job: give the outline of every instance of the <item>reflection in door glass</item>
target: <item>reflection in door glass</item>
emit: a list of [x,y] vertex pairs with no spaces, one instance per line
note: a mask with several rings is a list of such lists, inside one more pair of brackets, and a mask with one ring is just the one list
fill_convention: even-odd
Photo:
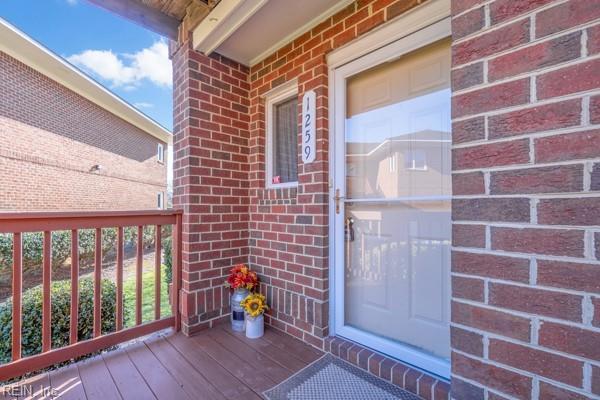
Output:
[[351,199],[370,198],[392,198],[412,196],[424,196],[451,195],[450,172],[451,163],[450,158],[451,135],[450,130],[450,88],[444,88],[427,94],[352,116],[346,120],[346,136],[347,194]]
[[347,82],[346,156],[345,249],[345,323],[368,333],[420,348],[439,357],[449,358],[450,240],[451,226],[449,197],[451,193],[450,50],[448,41],[442,41],[352,77]]

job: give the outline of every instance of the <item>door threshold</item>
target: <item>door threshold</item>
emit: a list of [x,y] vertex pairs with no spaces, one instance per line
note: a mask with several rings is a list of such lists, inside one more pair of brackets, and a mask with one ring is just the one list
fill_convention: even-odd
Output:
[[424,398],[446,399],[450,400],[450,384],[448,380],[432,374],[393,358],[377,352],[357,343],[339,336],[325,338],[324,350],[380,378],[408,391]]

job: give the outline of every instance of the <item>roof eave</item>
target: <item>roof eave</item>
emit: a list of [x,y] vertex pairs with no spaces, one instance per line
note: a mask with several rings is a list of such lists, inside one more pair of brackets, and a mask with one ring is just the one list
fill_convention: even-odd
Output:
[[144,114],[63,59],[27,36],[16,28],[0,18],[0,50],[71,90],[152,136],[166,143],[172,143],[172,136],[171,132]]

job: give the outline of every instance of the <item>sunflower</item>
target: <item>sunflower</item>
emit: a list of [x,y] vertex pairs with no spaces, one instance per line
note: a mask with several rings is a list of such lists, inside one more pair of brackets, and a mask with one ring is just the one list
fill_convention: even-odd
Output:
[[248,315],[253,318],[258,316],[265,312],[268,308],[265,296],[259,293],[254,293],[247,296],[240,304]]

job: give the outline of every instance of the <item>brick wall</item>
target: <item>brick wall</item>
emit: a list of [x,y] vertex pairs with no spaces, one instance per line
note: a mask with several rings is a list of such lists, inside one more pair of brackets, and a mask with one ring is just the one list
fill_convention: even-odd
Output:
[[600,234],[600,198],[599,194],[600,148],[600,2],[595,0],[535,1],[497,0],[493,1],[453,0],[453,181],[454,193],[453,210],[452,393],[456,399],[586,399],[600,394]]
[[[452,2],[453,56],[453,151],[452,370],[452,392],[455,399],[585,399],[600,394],[600,226],[599,200],[593,194],[600,189],[600,146],[597,126],[600,122],[599,68],[600,8],[597,1],[571,1],[456,0]],[[273,310],[267,322],[318,347],[325,346],[352,359],[352,344],[328,340],[328,207],[328,90],[326,54],[418,5],[421,1],[358,0],[247,70],[217,55],[206,57],[184,45],[175,52],[176,178],[176,203],[185,207],[183,324],[189,333],[227,315],[227,295],[221,285],[230,264],[247,261],[258,270]],[[300,98],[309,89],[317,91],[317,160],[311,165],[299,165],[299,186],[293,189],[265,189],[265,126],[264,93],[295,78]],[[403,366],[390,372],[403,371],[402,379],[388,378],[428,398],[444,396],[446,384],[428,375]],[[366,361],[369,371],[374,360],[374,370],[388,371],[392,362],[375,354]],[[440,395],[422,394],[422,388],[440,388]]]
[[[158,163],[156,157],[158,140],[79,95],[0,51],[0,177],[0,210],[62,210],[85,209],[156,209],[158,191],[166,192],[166,164]],[[98,163],[104,168],[99,172],[90,172],[90,168]]]
[[[250,144],[251,196],[250,209],[250,263],[260,271],[265,284],[263,288],[273,307],[270,319],[271,324],[320,348],[329,333],[329,229],[328,220],[329,206],[328,79],[327,54],[416,6],[424,1],[363,0],[355,2],[301,35],[252,67],[250,71],[250,109],[251,117]],[[294,79],[298,82],[299,104],[305,91],[315,90],[317,101],[317,154],[314,163],[304,165],[301,161],[301,130],[298,128],[298,187],[293,189],[265,189],[265,123],[264,94],[271,89]],[[298,124],[301,118],[299,107]]]
[[173,53],[174,83],[174,206],[183,208],[183,257],[182,328],[184,332],[191,333],[207,326],[229,314],[229,291],[223,287],[224,278],[233,264],[248,262],[248,139],[249,133],[247,68],[216,54],[209,57],[192,50],[187,42]]
[[[207,57],[191,49],[190,41],[171,49],[174,68],[174,158],[174,202],[185,209],[184,224],[184,329],[191,331],[201,328],[228,312],[228,295],[221,286],[229,267],[236,262],[248,262],[259,271],[263,284],[262,288],[273,307],[269,322],[277,327],[318,347],[322,347],[328,334],[328,248],[328,142],[327,73],[326,54],[417,5],[422,1],[371,0],[353,3],[255,65],[250,70],[216,54]],[[265,189],[265,130],[264,95],[268,90],[294,79],[298,82],[299,99],[308,89],[317,92],[317,159],[305,167],[298,158],[299,188],[285,189]]]

